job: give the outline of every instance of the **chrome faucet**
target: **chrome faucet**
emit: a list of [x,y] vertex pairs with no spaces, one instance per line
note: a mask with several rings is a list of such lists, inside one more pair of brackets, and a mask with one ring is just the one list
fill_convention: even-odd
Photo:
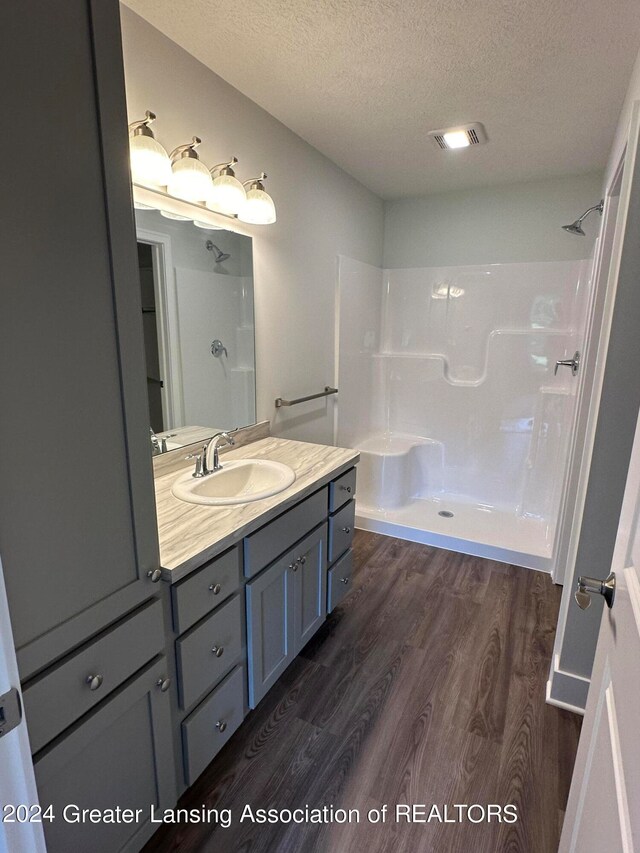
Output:
[[223,431],[216,434],[211,440],[207,446],[204,458],[204,467],[208,474],[223,469],[219,461],[219,448],[221,444],[231,446],[235,446],[235,439],[227,432]]

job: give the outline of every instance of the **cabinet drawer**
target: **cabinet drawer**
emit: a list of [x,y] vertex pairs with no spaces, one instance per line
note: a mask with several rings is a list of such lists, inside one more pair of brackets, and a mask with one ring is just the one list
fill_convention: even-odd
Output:
[[193,784],[214,757],[239,727],[244,717],[245,703],[245,674],[244,667],[240,665],[182,722],[183,743],[185,763],[185,776],[187,785]]
[[232,666],[239,662],[243,654],[243,619],[240,595],[236,595],[202,622],[176,641],[180,705],[185,710],[192,706],[200,697],[214,686]]
[[184,632],[212,610],[218,606],[240,587],[240,548],[235,547],[216,558],[172,588],[173,619],[175,631],[180,634]]
[[335,512],[348,501],[354,498],[356,491],[356,468],[354,467],[332,482],[329,486],[329,512]]
[[[167,676],[167,660],[160,658],[118,690],[102,705],[40,756],[34,766],[39,799],[45,809],[50,804],[56,819],[50,822],[42,820],[48,853],[115,851],[133,853],[140,850],[157,826],[150,823],[151,805],[157,814],[173,806],[177,798],[169,692],[163,692],[158,685]],[[62,817],[64,808],[71,804],[79,810],[120,806],[141,811],[137,822],[95,823],[88,820],[68,824]]]
[[327,517],[327,488],[325,487],[301,502],[271,522],[244,539],[244,572],[247,577],[252,577],[276,559]]
[[353,566],[353,551],[349,549],[327,573],[328,582],[327,589],[327,612],[330,613],[345,596],[350,591]]
[[329,519],[328,555],[329,563],[332,563],[351,546],[354,534],[355,510],[355,502],[351,501]]
[[[164,648],[164,635],[162,607],[160,600],[155,600],[102,635],[52,670],[44,674],[26,688],[23,695],[31,747],[35,753],[105,697]],[[93,677],[93,690],[88,680]]]

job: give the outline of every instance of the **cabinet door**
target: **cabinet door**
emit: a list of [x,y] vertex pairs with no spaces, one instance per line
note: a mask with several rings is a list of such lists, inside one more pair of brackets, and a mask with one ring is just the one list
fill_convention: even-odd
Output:
[[[162,658],[118,692],[79,726],[36,759],[35,770],[40,803],[44,809],[51,805],[55,820],[43,823],[48,853],[68,853],[72,851],[91,851],[95,853],[120,853],[138,851],[157,827],[151,823],[151,808],[157,813],[174,805],[177,798],[171,727],[169,691],[163,692],[157,682],[166,677],[166,661]],[[118,806],[133,810],[136,819],[131,822],[70,822],[77,809],[114,809]],[[67,809],[65,821],[64,809],[72,804],[73,810]]]
[[310,639],[326,618],[326,561],[327,525],[325,524],[304,539],[295,549],[294,556],[294,655],[298,654],[303,647]]
[[3,58],[20,83],[3,88],[3,108],[18,128],[32,126],[34,115],[47,136],[27,132],[10,153],[11,168],[4,170],[0,207],[3,223],[3,280],[0,289],[0,360],[7,369],[0,370],[0,537],[8,598],[21,677],[25,679],[149,597],[156,589],[146,575],[159,565],[157,545],[136,250],[128,168],[126,108],[117,0],[51,0],[45,3],[13,3],[3,7]]
[[247,604],[247,630],[249,681],[249,705],[254,709],[295,656],[294,633],[294,592],[293,553],[285,555],[271,567],[247,584],[246,590]]

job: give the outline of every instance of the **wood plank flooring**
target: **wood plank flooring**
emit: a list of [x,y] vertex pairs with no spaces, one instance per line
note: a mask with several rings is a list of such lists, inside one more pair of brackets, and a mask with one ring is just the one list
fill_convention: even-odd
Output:
[[[353,590],[183,799],[179,807],[231,808],[234,820],[230,829],[205,823],[161,827],[145,848],[148,853],[205,853],[241,851],[248,853],[428,853],[556,853],[582,718],[545,704],[545,690],[561,593],[546,574],[358,531],[355,542],[356,567]],[[449,805],[451,819],[454,804],[516,804],[518,822],[397,823],[392,815],[396,803]],[[256,825],[238,820],[246,803],[258,808],[333,807],[360,810],[361,822],[348,824]],[[384,824],[367,823],[367,811],[388,804],[391,815]]]

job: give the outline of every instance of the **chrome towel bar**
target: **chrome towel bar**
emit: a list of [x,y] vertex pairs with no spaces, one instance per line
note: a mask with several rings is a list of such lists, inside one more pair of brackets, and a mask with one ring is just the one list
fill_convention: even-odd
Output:
[[275,400],[275,408],[292,406],[301,403],[320,398],[329,396],[338,393],[338,389],[330,386],[325,386],[324,391],[319,393],[291,400],[286,400],[280,397]]

